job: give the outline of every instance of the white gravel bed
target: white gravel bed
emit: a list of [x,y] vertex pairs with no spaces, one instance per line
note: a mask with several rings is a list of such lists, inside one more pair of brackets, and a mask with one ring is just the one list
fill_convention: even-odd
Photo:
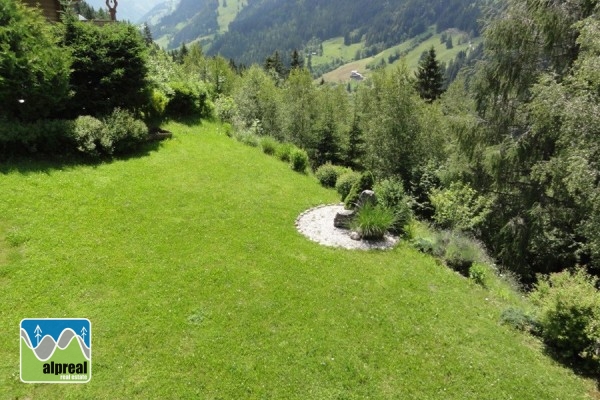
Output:
[[299,232],[311,240],[325,246],[336,247],[341,247],[347,249],[372,250],[373,249],[389,249],[398,243],[398,238],[388,234],[381,241],[352,240],[350,236],[351,230],[336,228],[333,223],[336,213],[344,209],[343,204],[335,204],[333,205],[323,205],[312,208],[300,214],[296,220],[296,226]]

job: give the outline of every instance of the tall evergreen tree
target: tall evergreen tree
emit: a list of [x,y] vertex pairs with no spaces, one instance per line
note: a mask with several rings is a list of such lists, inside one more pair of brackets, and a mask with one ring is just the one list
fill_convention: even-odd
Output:
[[432,102],[440,97],[443,92],[444,76],[444,72],[437,59],[434,47],[432,46],[420,63],[416,75],[417,81],[416,86],[420,96],[429,102]]
[[300,56],[299,52],[295,49],[292,54],[291,67],[291,69],[302,68],[303,66],[303,61]]

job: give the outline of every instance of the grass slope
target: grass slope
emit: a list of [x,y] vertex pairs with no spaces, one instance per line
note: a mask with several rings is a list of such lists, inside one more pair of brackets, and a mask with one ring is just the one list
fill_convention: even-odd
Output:
[[[542,354],[532,340],[497,323],[502,308],[487,300],[488,293],[404,244],[388,252],[361,252],[327,248],[311,242],[296,232],[293,221],[305,208],[338,200],[335,192],[319,187],[314,178],[293,173],[285,164],[219,134],[219,126],[206,123],[202,128],[171,124],[176,137],[143,157],[90,166],[63,167],[38,163],[0,164],[0,301],[2,308],[0,315],[0,398],[128,399],[133,398],[261,398],[312,399],[344,398],[495,399],[582,399],[593,392],[593,383],[580,379]],[[86,385],[26,385],[19,382],[19,321],[26,317],[88,317],[93,322],[93,379]]]
[[[452,49],[447,49],[445,44],[441,42],[441,33],[438,33],[423,41],[415,47],[413,44],[414,38],[406,41],[398,45],[385,50],[374,56],[354,61],[350,61],[336,69],[323,75],[323,77],[327,82],[346,83],[351,81],[350,76],[351,71],[356,70],[366,76],[370,75],[373,68],[381,64],[382,60],[385,60],[387,66],[404,62],[410,70],[416,70],[422,53],[428,50],[433,46],[435,48],[438,61],[447,63],[451,60],[455,58],[460,51],[468,51],[480,42],[482,38],[477,38],[470,42],[458,44],[458,39],[465,34],[454,30],[450,30],[445,33],[453,38],[454,45]],[[343,38],[339,38],[335,40],[324,42],[323,51],[324,57],[314,57],[317,63],[322,62],[330,62],[330,59],[340,58],[344,60],[352,60],[347,56],[350,54],[355,55],[357,44],[350,46],[343,46]],[[397,52],[401,54],[407,51],[406,55],[395,61],[391,64],[387,64],[389,57]],[[428,32],[434,33],[435,28],[431,27]]]

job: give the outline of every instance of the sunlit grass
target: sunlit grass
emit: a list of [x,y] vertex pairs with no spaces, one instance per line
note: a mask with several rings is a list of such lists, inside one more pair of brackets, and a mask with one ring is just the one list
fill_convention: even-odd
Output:
[[[169,125],[175,136],[144,156],[87,166],[74,166],[26,161],[0,165],[0,327],[0,397],[41,399],[220,398],[324,399],[329,398],[507,399],[580,399],[593,390],[592,383],[555,364],[538,350],[533,340],[497,323],[505,305],[490,300],[490,293],[404,244],[391,251],[365,252],[326,248],[310,241],[295,231],[294,222],[299,213],[317,204],[338,202],[336,191],[323,189],[313,176],[294,173],[287,164],[224,136],[219,125],[207,123],[201,126]],[[32,385],[19,382],[19,321],[27,317],[87,317],[92,321],[92,382],[81,385]]]

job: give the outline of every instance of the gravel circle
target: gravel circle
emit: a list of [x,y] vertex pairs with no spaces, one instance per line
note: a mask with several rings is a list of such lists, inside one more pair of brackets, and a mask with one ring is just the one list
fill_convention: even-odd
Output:
[[354,240],[349,237],[352,231],[345,229],[337,228],[333,225],[335,214],[345,209],[343,204],[330,204],[317,206],[301,213],[296,220],[296,227],[299,232],[311,240],[325,246],[336,247],[341,247],[347,249],[369,250],[376,249],[382,250],[391,248],[399,242],[399,238],[387,233],[381,241]]

